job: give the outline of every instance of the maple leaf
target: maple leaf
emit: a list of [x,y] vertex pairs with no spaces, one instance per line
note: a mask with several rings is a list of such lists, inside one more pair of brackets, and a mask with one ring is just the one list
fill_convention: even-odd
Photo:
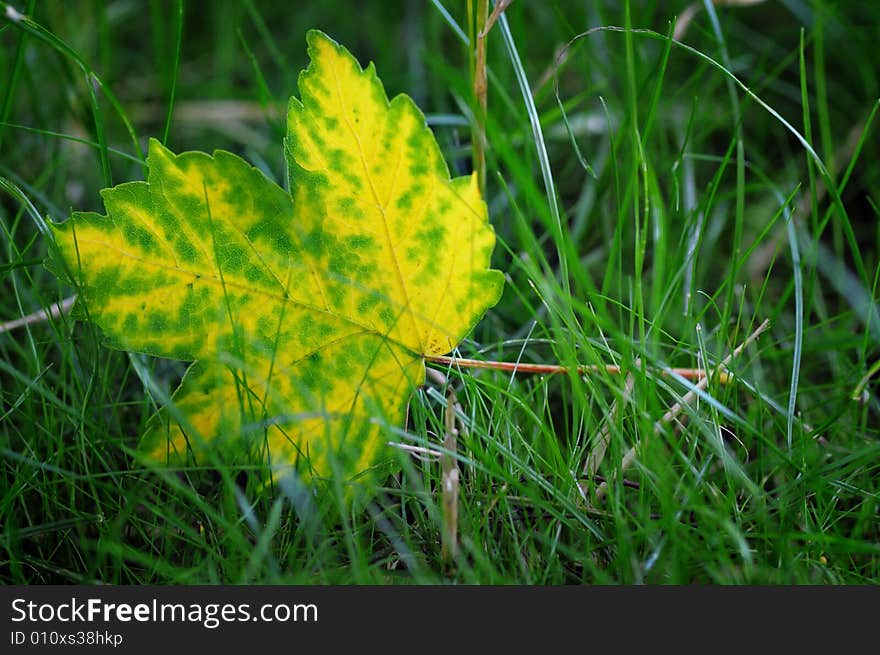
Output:
[[304,476],[357,475],[375,463],[383,448],[382,420],[400,424],[413,389],[424,382],[424,357],[446,353],[459,343],[500,296],[503,275],[488,268],[495,238],[474,176],[452,178],[422,114],[409,97],[400,94],[389,102],[372,64],[363,70],[351,54],[320,31],[307,34],[311,63],[299,76],[300,99],[291,98],[285,147],[291,192],[286,192],[240,158],[228,152],[174,154],[157,141],[149,141],[147,181],[122,184],[102,192],[107,215],[78,212],[53,228],[60,257],[51,267],[81,289],[75,314],[99,325],[110,347],[193,362],[168,406],[152,417],[139,446],[153,460],[176,463],[218,447],[228,462],[264,456],[274,467],[295,465]]

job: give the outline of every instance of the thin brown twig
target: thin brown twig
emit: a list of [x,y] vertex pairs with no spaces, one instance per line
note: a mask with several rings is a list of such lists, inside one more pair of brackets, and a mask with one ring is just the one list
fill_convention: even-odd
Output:
[[488,0],[477,0],[474,52],[474,59],[472,77],[474,97],[477,105],[472,138],[473,158],[473,166],[478,178],[478,184],[482,195],[485,196],[486,175],[487,171],[486,158],[487,141],[485,125],[487,114],[487,97],[488,89],[486,55],[486,39],[487,35],[486,24],[488,13]]
[[47,321],[56,318],[69,311],[76,299],[76,295],[74,295],[54,304],[49,308],[39,310],[23,317],[0,324],[0,334],[22,327]]
[[566,44],[556,46],[552,60],[554,62],[545,69],[543,73],[538,78],[537,82],[533,85],[532,90],[533,95],[536,95],[547,83],[551,81],[561,68],[567,61],[571,53],[570,49]]
[[431,378],[434,383],[438,386],[442,387],[447,384],[447,377],[439,370],[427,367],[426,372],[427,377]]
[[495,4],[492,12],[487,21],[485,26],[481,31],[479,35],[480,37],[485,38],[503,12],[512,4],[513,0],[498,0]]
[[409,453],[421,462],[437,462],[443,454],[439,451],[428,448],[398,442],[388,441],[386,445]]
[[443,516],[443,531],[441,537],[441,556],[444,561],[448,562],[456,558],[458,547],[458,509],[459,487],[459,472],[455,455],[457,448],[456,407],[458,403],[454,390],[450,387],[448,391],[445,413],[445,424],[446,432],[444,440],[444,452],[440,455],[441,477],[441,492]]

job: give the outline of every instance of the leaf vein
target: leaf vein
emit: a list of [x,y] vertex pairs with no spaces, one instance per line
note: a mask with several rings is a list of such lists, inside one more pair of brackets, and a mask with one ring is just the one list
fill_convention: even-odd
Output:
[[[388,218],[379,198],[365,156],[360,136],[354,128],[349,119],[344,96],[342,92],[340,79],[335,64],[331,62],[331,69],[333,74],[343,119],[356,144],[364,172],[364,177],[368,181],[374,201],[381,214],[387,246],[396,272],[397,280],[404,298],[404,307],[409,308],[411,304],[410,298],[391,236],[388,223]],[[414,333],[418,334],[415,317],[411,316]],[[425,344],[420,344],[422,351]]]

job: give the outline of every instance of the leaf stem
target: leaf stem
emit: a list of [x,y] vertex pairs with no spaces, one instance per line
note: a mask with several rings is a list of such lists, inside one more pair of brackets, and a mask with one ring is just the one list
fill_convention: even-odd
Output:
[[[449,366],[465,368],[480,368],[503,371],[540,374],[568,374],[573,370],[561,365],[478,360],[446,356],[430,356],[425,358],[427,362]],[[713,371],[691,368],[661,368],[660,373],[665,375],[672,374],[691,380],[700,380],[712,375]],[[618,365],[585,365],[576,367],[576,372],[580,375],[584,375],[604,371],[610,374],[619,374],[627,372],[627,369]],[[717,380],[722,384],[727,384],[731,382],[733,375],[726,371],[717,371]]]

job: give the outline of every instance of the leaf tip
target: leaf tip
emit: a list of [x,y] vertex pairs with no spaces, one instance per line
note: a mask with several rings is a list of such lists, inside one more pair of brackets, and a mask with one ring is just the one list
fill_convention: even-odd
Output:
[[324,32],[318,29],[309,29],[306,35],[309,56],[314,60],[315,55],[323,51],[327,48],[332,48],[339,50],[342,46]]
[[150,159],[156,156],[161,156],[164,158],[168,158],[172,153],[163,143],[154,137],[150,137],[148,143],[148,154],[147,159],[148,167]]

